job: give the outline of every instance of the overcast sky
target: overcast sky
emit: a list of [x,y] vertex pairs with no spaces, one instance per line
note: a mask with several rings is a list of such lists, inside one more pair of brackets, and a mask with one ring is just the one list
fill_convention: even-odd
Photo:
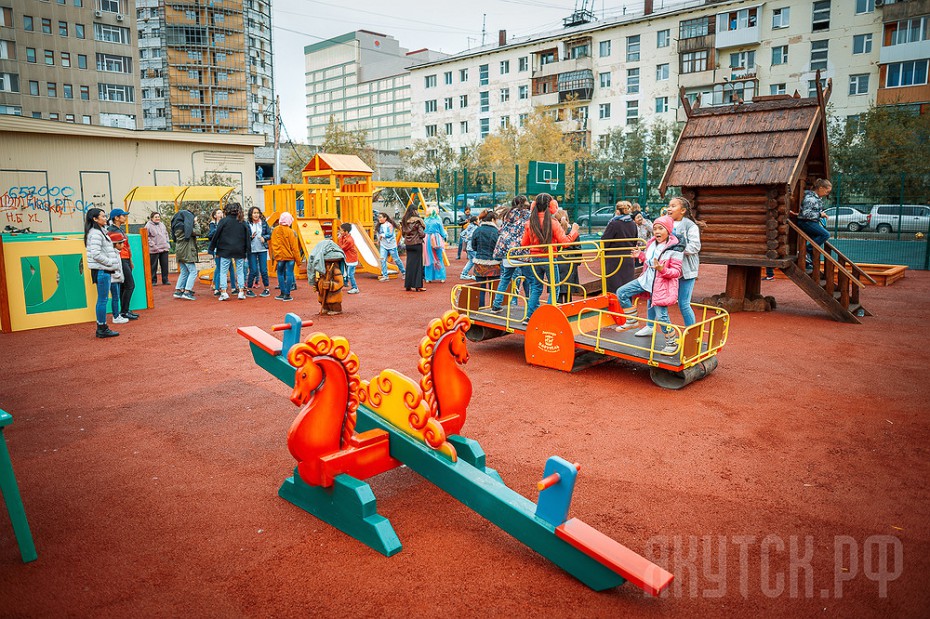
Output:
[[[398,0],[272,0],[274,32],[275,80],[277,92],[281,99],[282,117],[287,134],[294,140],[304,142],[306,137],[304,62],[303,47],[359,29],[365,29],[393,36],[407,50],[427,48],[448,53],[456,53],[481,44],[483,17],[486,13],[486,43],[496,42],[498,30],[506,29],[509,36],[522,36],[559,29],[563,19],[573,12],[576,0]],[[624,4],[632,11],[642,6],[641,0],[626,2],[594,0],[593,9],[596,14],[616,14]]]

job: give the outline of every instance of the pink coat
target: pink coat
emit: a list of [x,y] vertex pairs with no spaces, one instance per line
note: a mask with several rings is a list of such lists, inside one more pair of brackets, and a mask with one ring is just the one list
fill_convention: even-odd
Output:
[[[656,270],[651,296],[651,305],[666,307],[678,304],[679,280],[682,274],[682,261],[683,257],[682,248],[674,235],[670,235],[667,246],[659,256],[658,260],[663,266],[663,271]],[[640,254],[640,261],[645,261],[645,251]],[[654,237],[647,245],[655,243]]]

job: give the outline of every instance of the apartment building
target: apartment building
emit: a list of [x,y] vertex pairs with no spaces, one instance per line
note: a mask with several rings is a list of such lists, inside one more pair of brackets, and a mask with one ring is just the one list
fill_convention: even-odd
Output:
[[[921,113],[930,112],[930,87],[928,83],[928,64],[930,60],[930,0],[916,0],[901,2],[889,2],[885,1],[882,9],[883,23],[882,28],[877,103],[881,105],[905,105]],[[882,6],[882,0],[875,0],[876,5]]]
[[348,131],[366,130],[369,146],[380,151],[397,151],[409,144],[411,132],[410,117],[410,80],[407,68],[412,64],[438,59],[444,55],[424,49],[411,52],[404,48],[391,36],[364,30],[358,30],[305,47],[306,95],[308,140],[311,145],[321,145],[331,119]]
[[77,123],[134,129],[142,128],[136,53],[135,14],[128,0],[0,0],[0,113]]
[[[816,72],[833,81],[832,112],[839,116],[856,116],[875,104],[880,85],[879,61],[883,28],[882,8],[873,0],[775,0],[767,2],[743,0],[678,3],[655,11],[652,0],[646,0],[642,13],[625,15],[611,20],[580,23],[552,33],[510,40],[502,30],[497,44],[410,67],[411,139],[445,133],[456,148],[469,148],[498,128],[522,122],[534,108],[542,107],[550,112],[564,132],[591,148],[612,130],[658,119],[681,122],[686,117],[678,102],[681,88],[692,102],[700,95],[702,106],[731,104],[738,100],[751,101],[755,95],[786,94],[815,95]],[[911,69],[911,81],[927,74]],[[897,87],[882,81],[883,91]]]
[[273,137],[274,95],[271,20],[271,3],[264,0],[135,0],[135,11],[138,27],[142,103],[145,129],[219,133],[258,133]]

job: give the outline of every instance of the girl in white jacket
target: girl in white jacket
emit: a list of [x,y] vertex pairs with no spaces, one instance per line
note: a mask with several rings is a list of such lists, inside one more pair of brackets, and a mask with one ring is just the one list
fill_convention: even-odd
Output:
[[90,269],[92,281],[97,286],[97,300],[95,308],[96,316],[96,338],[106,338],[118,336],[117,332],[110,330],[106,323],[106,307],[110,289],[111,275],[121,268],[121,260],[118,253],[105,230],[107,219],[105,212],[98,208],[92,208],[87,211],[85,219],[85,239],[87,262],[87,268]]

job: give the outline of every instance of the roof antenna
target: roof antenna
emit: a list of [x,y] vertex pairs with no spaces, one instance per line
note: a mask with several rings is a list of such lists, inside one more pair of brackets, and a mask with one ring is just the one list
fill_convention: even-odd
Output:
[[484,13],[483,16],[482,30],[481,45],[484,46],[486,42],[486,13]]

